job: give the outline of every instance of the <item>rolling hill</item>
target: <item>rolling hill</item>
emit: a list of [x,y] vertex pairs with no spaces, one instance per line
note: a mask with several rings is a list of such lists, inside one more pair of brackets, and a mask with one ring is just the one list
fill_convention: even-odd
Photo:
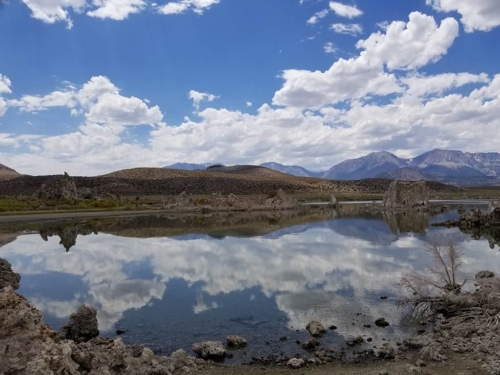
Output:
[[18,177],[21,176],[18,172],[13,169],[6,166],[2,164],[0,164],[0,180],[10,180]]

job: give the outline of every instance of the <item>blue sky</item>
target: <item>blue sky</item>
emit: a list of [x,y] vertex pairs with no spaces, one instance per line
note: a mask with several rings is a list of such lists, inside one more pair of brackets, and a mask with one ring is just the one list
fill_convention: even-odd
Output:
[[310,0],[178,0],[157,4],[143,0],[44,0],[2,1],[0,11],[0,162],[24,173],[49,173],[98,174],[121,168],[141,166],[160,166],[177,162],[259,163],[269,161],[298,164],[315,169],[327,168],[344,159],[385,149],[405,158],[433,148],[456,148],[468,151],[497,151],[500,131],[500,79],[499,74],[500,4],[495,0],[420,0],[340,1]]

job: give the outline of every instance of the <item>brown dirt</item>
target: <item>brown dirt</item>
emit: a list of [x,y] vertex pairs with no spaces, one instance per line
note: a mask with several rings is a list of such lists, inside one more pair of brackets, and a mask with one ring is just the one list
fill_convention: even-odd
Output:
[[0,164],[0,181],[5,180],[10,180],[18,177],[21,176],[18,172],[4,165]]
[[335,364],[335,363],[319,366],[313,366],[295,370],[287,368],[279,367],[243,366],[228,367],[217,365],[205,366],[201,367],[195,371],[196,374],[205,375],[238,375],[242,374],[255,375],[284,375],[293,374],[300,375],[304,374],[325,375],[378,375],[386,373],[390,375],[472,375],[487,375],[488,373],[477,363],[471,359],[461,355],[450,353],[449,360],[445,362],[426,362],[427,366],[419,368],[413,368],[413,373],[410,367],[415,367],[416,359],[415,353],[408,353],[406,357],[395,361],[387,361],[381,360],[358,364]]

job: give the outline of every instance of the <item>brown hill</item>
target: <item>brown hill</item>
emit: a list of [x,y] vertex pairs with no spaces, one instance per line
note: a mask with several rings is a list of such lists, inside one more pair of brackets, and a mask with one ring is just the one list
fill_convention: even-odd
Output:
[[216,168],[212,167],[206,170],[207,172],[216,173],[222,173],[243,175],[263,177],[280,178],[286,178],[295,177],[288,174],[260,166],[248,165],[235,165],[237,166],[222,167]]
[[20,175],[18,172],[2,164],[0,164],[0,180],[10,180],[19,177]]
[[[310,193],[326,195],[330,194],[355,193],[381,194],[385,192],[392,181],[387,179],[369,179],[354,181],[336,181],[317,178],[297,177],[259,167],[247,166],[220,168],[224,171],[211,170],[197,171],[174,170],[159,168],[139,168],[123,170],[96,177],[74,177],[77,188],[97,189],[100,194],[109,193],[122,196],[156,196],[177,195],[185,191],[189,194],[201,195],[213,193],[247,195],[264,194],[281,189],[288,193]],[[9,196],[22,195],[31,196],[39,190],[42,184],[48,184],[58,176],[22,176],[16,179],[5,181],[0,181],[0,195]],[[433,192],[451,193],[461,191],[460,189],[437,182],[427,182],[427,187]]]

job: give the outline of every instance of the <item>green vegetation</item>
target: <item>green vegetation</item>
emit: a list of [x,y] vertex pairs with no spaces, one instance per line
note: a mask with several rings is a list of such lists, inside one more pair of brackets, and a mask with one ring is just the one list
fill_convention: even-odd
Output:
[[195,198],[195,204],[198,205],[208,205],[210,202],[208,198],[206,197],[199,197]]

